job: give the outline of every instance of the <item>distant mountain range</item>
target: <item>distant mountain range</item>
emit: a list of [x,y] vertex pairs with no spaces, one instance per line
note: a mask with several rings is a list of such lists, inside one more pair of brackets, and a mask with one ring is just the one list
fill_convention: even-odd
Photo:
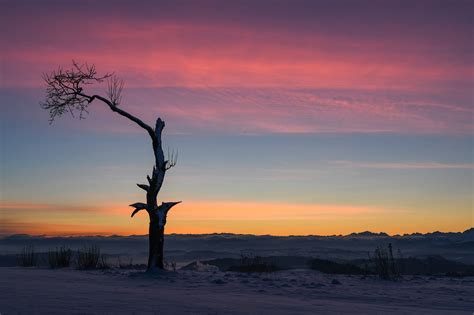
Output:
[[470,228],[462,232],[442,232],[438,231],[422,234],[424,233],[415,233],[399,235],[400,234],[393,235],[391,236],[384,232],[375,233],[368,231],[357,233],[352,233],[343,237],[393,237],[397,238],[402,237],[406,237],[411,238],[409,237],[440,238],[471,238],[471,240],[474,240],[474,228]]
[[[244,234],[222,233],[198,234],[168,234],[167,237],[180,238],[220,238],[224,239],[239,238],[319,238],[317,239],[326,238],[330,239],[339,238],[343,239],[352,238],[450,238],[458,240],[474,241],[474,227],[461,232],[442,232],[438,231],[426,233],[421,233],[417,232],[409,234],[399,235],[401,234],[390,235],[384,232],[377,233],[369,231],[359,232],[355,232],[345,235],[332,235],[328,236],[312,235],[293,235],[285,236],[263,235]],[[46,238],[55,239],[62,238],[66,239],[71,238],[84,239],[107,238],[111,239],[128,238],[135,238],[148,237],[145,235],[136,235],[122,236],[118,235],[104,236],[99,235],[81,236],[51,236],[39,235],[17,234],[0,237],[0,240],[21,240]]]

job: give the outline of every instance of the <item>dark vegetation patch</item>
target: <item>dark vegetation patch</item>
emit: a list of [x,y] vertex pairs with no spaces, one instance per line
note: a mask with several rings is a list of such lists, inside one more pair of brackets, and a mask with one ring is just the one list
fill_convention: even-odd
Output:
[[25,246],[22,250],[20,254],[18,256],[18,262],[20,266],[25,267],[30,267],[37,266],[38,262],[38,255],[35,250],[36,249],[32,246]]
[[77,268],[83,270],[92,269],[96,269],[99,263],[100,256],[100,248],[96,245],[92,245],[88,246],[85,246],[80,250],[77,253]]
[[258,256],[252,257],[246,256],[242,256],[239,264],[228,267],[228,271],[243,272],[254,272],[258,273],[267,272],[274,272],[282,269],[277,266],[277,265],[268,260],[266,260],[262,257]]
[[66,246],[62,246],[54,250],[50,250],[48,253],[48,263],[50,267],[54,269],[59,268],[66,268],[70,266],[72,256],[72,252],[71,249],[64,247]]
[[340,263],[328,260],[320,259],[311,259],[309,262],[310,269],[316,270],[324,273],[331,274],[340,274],[359,275],[363,275],[368,273],[367,271],[351,263]]
[[382,279],[387,280],[395,280],[401,277],[403,267],[401,263],[402,259],[402,255],[399,251],[399,260],[396,260],[393,254],[393,248],[390,242],[387,247],[383,246],[379,246],[375,249],[373,259],[371,259],[371,264],[372,262],[374,272]]
[[421,258],[414,258],[412,257],[401,259],[400,263],[403,269],[403,274],[416,275],[444,275],[451,276],[455,275],[460,276],[474,276],[474,265],[470,265],[450,260],[440,256],[434,255]]

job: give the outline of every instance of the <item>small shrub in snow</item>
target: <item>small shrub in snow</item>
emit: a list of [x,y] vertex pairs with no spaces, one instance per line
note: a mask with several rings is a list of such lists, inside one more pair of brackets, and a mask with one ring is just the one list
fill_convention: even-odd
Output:
[[77,268],[80,269],[95,269],[97,266],[99,262],[100,254],[100,249],[97,245],[93,245],[89,247],[84,247],[80,250],[77,253]]
[[18,255],[19,265],[25,267],[29,267],[36,266],[38,262],[38,255],[37,255],[33,246],[24,246],[20,254]]
[[105,270],[106,269],[110,269],[111,267],[111,266],[108,262],[107,256],[106,256],[103,254],[101,254],[97,265],[97,268]]
[[400,277],[400,268],[396,264],[393,255],[392,245],[390,243],[386,249],[384,246],[378,246],[374,252],[374,260],[373,258],[376,273],[381,279],[388,280],[394,280]]
[[69,267],[72,255],[72,251],[68,248],[64,247],[59,247],[61,248],[57,248],[53,251],[50,250],[48,253],[48,262],[50,267],[54,269],[57,268],[62,268]]

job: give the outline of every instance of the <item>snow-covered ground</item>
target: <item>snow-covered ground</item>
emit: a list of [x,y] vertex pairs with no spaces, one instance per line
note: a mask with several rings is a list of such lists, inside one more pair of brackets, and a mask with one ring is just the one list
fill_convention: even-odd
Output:
[[272,273],[248,274],[213,271],[187,271],[167,272],[150,275],[140,271],[109,270],[103,271],[80,271],[72,269],[55,270],[35,268],[0,267],[0,314],[32,313],[51,314],[154,314],[238,314],[242,313],[265,314],[365,313],[399,313],[422,314],[449,313],[472,314],[474,310],[474,278],[422,277],[406,276],[403,280],[394,282],[356,276],[340,276],[328,275],[309,270],[291,270]]

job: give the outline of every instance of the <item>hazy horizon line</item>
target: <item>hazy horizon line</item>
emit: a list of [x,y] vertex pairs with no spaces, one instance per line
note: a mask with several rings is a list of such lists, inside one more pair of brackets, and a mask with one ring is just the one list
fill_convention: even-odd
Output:
[[[291,234],[285,235],[263,234],[239,233],[224,232],[204,233],[176,233],[164,234],[168,236],[197,236],[220,235],[250,236],[262,237],[264,236],[275,237],[342,237],[360,234],[369,233],[377,235],[392,237],[400,236],[421,235],[427,235],[437,233],[447,234],[456,233],[461,234],[474,229],[474,226],[472,226],[466,230],[456,231],[441,231],[437,230],[430,232],[423,233],[421,232],[416,232],[400,234],[389,234],[383,231],[375,232],[368,230],[358,232],[356,231],[346,234],[333,234],[329,235],[307,234]],[[0,235],[0,239],[3,239],[16,236],[38,237],[49,238],[61,237],[65,238],[84,237],[134,237],[147,237],[147,234],[131,234],[127,235],[115,234],[81,234],[59,235],[38,234],[38,235],[23,233],[15,233],[17,234]]]

